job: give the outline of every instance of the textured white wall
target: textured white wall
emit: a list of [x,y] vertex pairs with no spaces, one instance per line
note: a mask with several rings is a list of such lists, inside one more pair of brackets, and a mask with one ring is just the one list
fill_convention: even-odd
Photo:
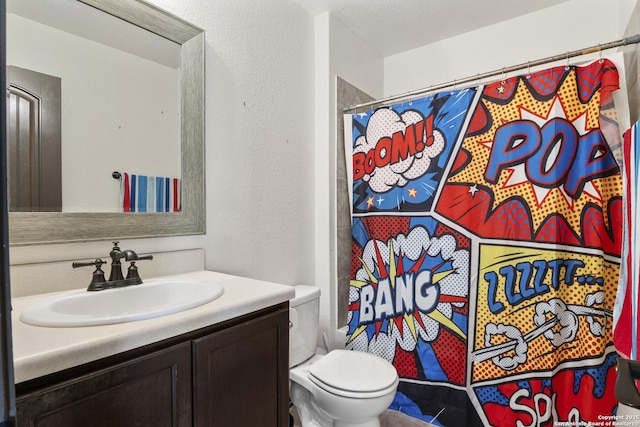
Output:
[[[121,246],[144,252],[205,248],[207,269],[284,283],[318,285],[322,290],[322,329],[330,328],[335,318],[335,267],[331,257],[335,255],[335,122],[335,75],[376,96],[399,93],[497,68],[526,60],[617,38],[626,26],[619,23],[632,0],[574,0],[545,11],[449,40],[383,59],[328,15],[312,18],[291,0],[149,0],[154,4],[202,27],[206,32],[206,137],[207,235],[128,241]],[[33,263],[49,260],[102,256],[110,250],[107,242],[12,248],[12,262]],[[575,17],[594,24],[585,30],[554,21],[576,11],[580,13]],[[554,31],[545,30],[550,21]],[[584,9],[583,5],[593,5],[594,9]],[[560,18],[548,14],[558,11]]]
[[[326,13],[315,17],[315,36],[316,76],[315,83],[316,97],[315,102],[316,108],[315,195],[316,199],[315,216],[315,234],[316,266],[315,283],[321,290],[320,313],[320,332],[334,331],[337,324],[337,266],[336,262],[337,244],[337,204],[336,185],[337,121],[339,116],[336,101],[336,75],[376,96],[382,96],[383,70],[383,59],[376,51],[359,39],[339,22]],[[333,339],[333,333],[329,333],[328,338]],[[337,346],[341,343],[330,343]]]
[[[626,77],[629,96],[630,118],[630,123],[635,123],[640,117],[640,44],[629,48],[625,57]],[[635,8],[629,13],[630,19],[624,36],[631,36],[640,34],[640,4],[635,4]]]
[[[206,48],[206,173],[207,235],[121,241],[121,247],[133,249],[140,253],[203,248],[206,252],[206,268],[213,270],[287,284],[315,284],[314,222],[315,218],[314,174],[315,126],[314,87],[314,20],[292,0],[257,1],[253,0],[151,0],[150,2],[204,29]],[[21,264],[105,256],[110,250],[110,242],[85,243],[12,248],[12,264]]]
[[207,235],[205,242],[207,268],[214,270],[288,284],[314,284],[314,208],[314,122],[314,23],[312,18],[292,0],[253,1],[249,0],[151,0],[157,5],[205,29],[206,49],[206,165]]
[[[390,96],[484,73],[542,58],[621,39],[627,24],[633,0],[572,0],[567,2],[485,28],[385,58],[384,77],[385,96]],[[570,61],[580,61],[576,58]]]

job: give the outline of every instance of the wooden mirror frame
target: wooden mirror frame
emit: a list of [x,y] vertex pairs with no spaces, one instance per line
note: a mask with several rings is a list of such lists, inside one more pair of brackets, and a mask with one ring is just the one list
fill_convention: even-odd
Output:
[[175,213],[81,213],[21,212],[9,213],[9,245],[25,245],[106,240],[204,234],[205,228],[204,103],[204,31],[180,18],[141,0],[77,0],[109,14],[152,32],[181,45],[181,157],[182,211]]

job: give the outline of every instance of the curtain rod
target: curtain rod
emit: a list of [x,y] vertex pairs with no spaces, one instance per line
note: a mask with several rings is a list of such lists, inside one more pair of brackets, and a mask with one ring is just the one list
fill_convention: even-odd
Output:
[[581,49],[568,52],[564,54],[560,54],[500,69],[457,80],[453,80],[448,82],[409,92],[363,103],[349,106],[343,109],[344,113],[364,107],[370,107],[379,104],[384,104],[388,102],[419,95],[452,86],[472,82],[502,74],[503,75],[515,71],[552,62],[601,51],[627,45],[640,43],[640,34],[639,34],[615,41],[590,47],[585,49]]

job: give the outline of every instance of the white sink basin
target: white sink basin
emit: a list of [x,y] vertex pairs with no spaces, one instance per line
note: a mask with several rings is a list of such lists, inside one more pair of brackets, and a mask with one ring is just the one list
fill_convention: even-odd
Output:
[[148,279],[143,284],[91,292],[80,290],[61,293],[28,306],[21,314],[20,320],[25,323],[37,326],[58,327],[74,327],[104,325],[142,320],[163,316],[194,308],[212,301],[221,296],[225,290],[220,284],[206,281]]

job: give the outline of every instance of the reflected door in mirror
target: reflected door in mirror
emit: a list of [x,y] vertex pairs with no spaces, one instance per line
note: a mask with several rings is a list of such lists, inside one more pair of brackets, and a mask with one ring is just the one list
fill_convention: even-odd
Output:
[[12,66],[8,68],[9,85],[8,98],[8,143],[9,211],[46,212],[60,212],[62,204],[61,183],[61,80],[56,77],[17,67]]

